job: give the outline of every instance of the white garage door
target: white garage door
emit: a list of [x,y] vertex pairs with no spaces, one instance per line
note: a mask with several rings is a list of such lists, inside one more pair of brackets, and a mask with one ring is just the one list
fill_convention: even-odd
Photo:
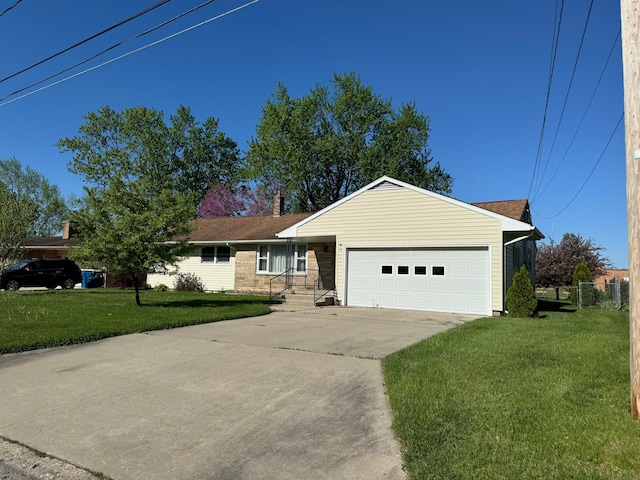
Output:
[[488,248],[424,248],[420,249],[348,249],[347,254],[347,276],[346,305],[420,310],[487,315],[491,313],[490,292],[490,265]]

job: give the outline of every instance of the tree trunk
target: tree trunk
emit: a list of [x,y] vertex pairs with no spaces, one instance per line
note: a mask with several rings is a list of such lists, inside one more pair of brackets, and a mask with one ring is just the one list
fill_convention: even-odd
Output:
[[560,288],[558,287],[555,288],[556,296],[556,300],[560,300],[559,293]]
[[139,293],[139,287],[138,276],[136,275],[133,276],[133,280],[135,292],[136,305],[138,306],[141,306],[140,298]]

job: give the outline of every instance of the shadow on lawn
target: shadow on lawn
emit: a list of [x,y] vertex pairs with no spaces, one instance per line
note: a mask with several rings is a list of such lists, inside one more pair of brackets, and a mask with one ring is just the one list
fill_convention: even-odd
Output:
[[203,308],[226,307],[261,304],[268,305],[269,301],[268,298],[263,299],[236,299],[231,298],[227,299],[194,299],[175,301],[152,302],[144,301],[142,303],[142,307],[182,308]]
[[560,301],[550,300],[538,299],[538,311],[539,313],[538,318],[546,318],[545,312],[553,312],[574,313],[577,309],[576,305],[574,305],[566,301]]

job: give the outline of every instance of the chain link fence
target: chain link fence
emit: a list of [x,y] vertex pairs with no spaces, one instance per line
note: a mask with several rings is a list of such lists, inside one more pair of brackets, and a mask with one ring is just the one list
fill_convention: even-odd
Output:
[[583,308],[593,306],[598,306],[608,309],[621,309],[629,303],[629,289],[628,282],[613,281],[607,283],[583,282],[579,282],[578,289],[578,308]]

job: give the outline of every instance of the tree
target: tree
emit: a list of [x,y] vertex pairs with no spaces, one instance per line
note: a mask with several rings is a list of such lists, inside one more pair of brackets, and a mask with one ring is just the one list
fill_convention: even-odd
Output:
[[359,77],[351,74],[333,74],[332,89],[317,84],[307,95],[292,99],[282,83],[263,107],[255,138],[251,140],[246,159],[246,176],[263,184],[276,179],[288,192],[288,203],[291,211],[316,211],[346,196],[382,175],[388,175],[424,188],[446,194],[451,192],[452,178],[437,164],[432,164],[431,153],[427,145],[430,127],[428,117],[417,111],[415,103],[404,104],[398,109],[394,109],[391,102],[374,93],[371,87],[363,85]]
[[523,264],[518,272],[514,275],[512,284],[507,293],[506,299],[509,316],[523,318],[530,317],[535,314],[537,306],[537,302],[529,273]]
[[218,183],[206,192],[199,204],[198,209],[198,215],[202,218],[211,218],[237,216],[244,211],[245,207],[241,193],[241,189],[235,189],[228,187],[221,183]]
[[590,270],[586,262],[587,261],[582,260],[576,267],[574,271],[572,283],[572,289],[571,293],[570,298],[571,303],[576,304],[578,303],[578,287],[581,282],[592,282],[593,278]]
[[68,219],[69,210],[57,186],[51,185],[43,175],[30,167],[23,168],[20,162],[14,158],[6,160],[0,160],[0,180],[24,207],[32,210],[31,221],[26,236],[52,236],[61,231],[64,221]]
[[561,242],[557,244],[552,240],[547,244],[542,244],[538,246],[536,258],[536,286],[543,288],[555,288],[557,301],[559,297],[559,288],[572,286],[574,270],[579,263],[584,260],[593,275],[601,275],[611,264],[609,259],[603,255],[604,248],[596,244],[592,238],[585,239],[580,234],[565,233]]
[[4,183],[0,182],[0,272],[11,260],[16,260],[23,256],[24,252],[22,246],[23,239],[28,236],[31,231],[34,218],[34,214],[30,204],[20,201],[20,198],[7,187]]
[[105,106],[99,112],[87,114],[77,137],[61,139],[57,144],[63,152],[68,151],[75,153],[68,170],[81,176],[85,184],[82,205],[74,214],[82,244],[74,253],[75,258],[98,263],[110,275],[131,280],[135,288],[136,304],[140,305],[140,277],[149,273],[163,272],[190,249],[183,238],[190,230],[188,222],[195,217],[197,201],[206,190],[205,186],[231,177],[234,161],[233,143],[216,130],[217,122],[210,119],[202,126],[198,125],[185,107],[180,107],[170,126],[165,124],[162,113],[145,107],[138,107],[116,112]]
[[198,208],[198,215],[202,218],[213,218],[235,216],[262,216],[271,214],[273,210],[273,200],[267,198],[268,190],[264,185],[260,185],[254,188],[244,185],[239,185],[236,187],[228,187],[219,182],[208,190],[200,202]]

